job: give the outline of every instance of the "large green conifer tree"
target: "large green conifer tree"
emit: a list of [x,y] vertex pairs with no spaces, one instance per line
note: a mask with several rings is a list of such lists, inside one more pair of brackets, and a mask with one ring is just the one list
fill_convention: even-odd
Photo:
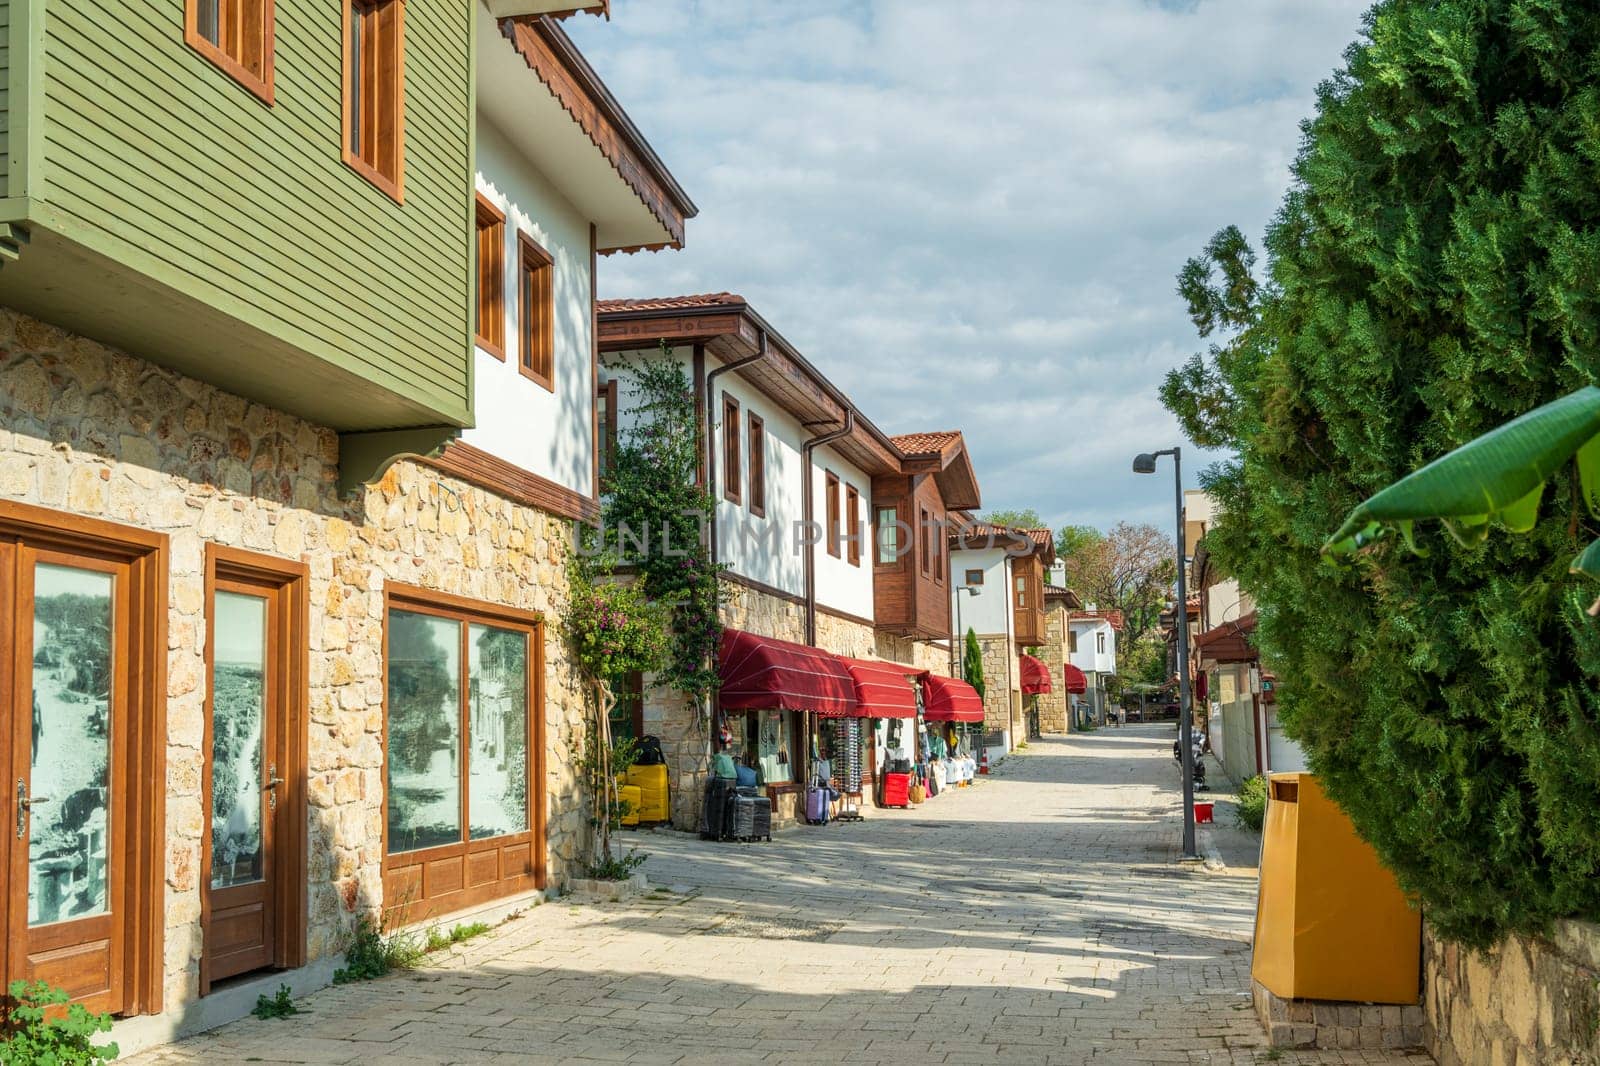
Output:
[[1600,918],[1600,628],[1580,611],[1595,595],[1566,573],[1570,558],[1596,535],[1581,507],[1570,505],[1571,476],[1555,479],[1545,500],[1572,521],[1546,521],[1525,538],[1496,533],[1467,548],[1432,527],[1419,538],[1430,554],[1415,557],[1389,540],[1341,570],[1320,559],[1319,547],[1351,507],[1395,479],[1511,418],[1600,376],[1600,6],[1551,0],[1389,0],[1374,7],[1344,69],[1322,86],[1282,208],[1266,238],[1267,268],[1258,290],[1244,238],[1227,229],[1179,277],[1196,326],[1217,343],[1170,378],[1162,394],[1198,443],[1235,449],[1239,460],[1213,472],[1209,484],[1226,508],[1207,545],[1259,600],[1259,641],[1280,676],[1280,714],[1331,792],[1445,936],[1485,945],[1509,929],[1535,931],[1562,914]]

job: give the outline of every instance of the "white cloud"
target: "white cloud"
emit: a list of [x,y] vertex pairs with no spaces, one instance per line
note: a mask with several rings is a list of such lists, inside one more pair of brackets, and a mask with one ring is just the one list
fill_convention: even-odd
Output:
[[[726,0],[615,0],[612,21],[575,17],[565,25],[701,208],[684,251],[604,259],[602,295],[643,296],[726,290],[740,292],[886,431],[962,428],[972,448],[987,506],[1036,508],[1053,522],[1171,521],[1171,481],[1131,474],[1132,453],[1182,442],[1155,394],[1164,373],[1201,346],[1174,292],[1176,271],[1218,228],[1231,222],[1258,236],[1278,204],[1314,91],[1358,32],[1365,0],[993,0],[980,6],[957,0],[817,0],[784,4]],[[1184,464],[1190,485],[1209,457],[1192,454]]]

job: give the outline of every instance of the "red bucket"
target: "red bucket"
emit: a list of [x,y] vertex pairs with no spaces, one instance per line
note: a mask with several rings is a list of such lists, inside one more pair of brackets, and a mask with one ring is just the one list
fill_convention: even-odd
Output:
[[1193,805],[1195,821],[1197,823],[1213,823],[1213,803],[1196,801]]

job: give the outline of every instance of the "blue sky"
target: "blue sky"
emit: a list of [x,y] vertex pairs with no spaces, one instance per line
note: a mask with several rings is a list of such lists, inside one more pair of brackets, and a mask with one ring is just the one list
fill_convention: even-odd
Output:
[[[1220,226],[1237,223],[1256,242],[1278,204],[1315,90],[1359,32],[1365,0],[995,0],[980,4],[950,0],[613,0],[613,18],[571,17],[565,26],[700,208],[683,250],[602,259],[599,290],[605,298],[739,292],[888,433],[960,428],[973,454],[986,508],[1034,507],[1051,523],[1172,522],[1171,479],[1132,475],[1132,454],[1183,442],[1156,394],[1163,373],[1202,347],[1174,291],[1177,270]],[[1189,485],[1209,457],[1193,453],[1186,463]]]

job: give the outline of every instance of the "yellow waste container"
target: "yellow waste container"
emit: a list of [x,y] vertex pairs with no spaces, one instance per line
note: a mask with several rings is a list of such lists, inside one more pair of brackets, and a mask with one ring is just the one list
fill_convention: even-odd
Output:
[[640,821],[640,813],[642,808],[641,795],[641,789],[636,786],[625,785],[618,788],[618,801],[624,805],[626,812],[620,818],[621,824],[625,826],[637,826]]
[[1313,775],[1305,773],[1271,774],[1260,872],[1252,970],[1253,977],[1280,998],[1402,1004],[1418,1002],[1421,928],[1419,911],[1408,904],[1392,873],[1381,865],[1373,848],[1358,837],[1346,814],[1322,794]]

